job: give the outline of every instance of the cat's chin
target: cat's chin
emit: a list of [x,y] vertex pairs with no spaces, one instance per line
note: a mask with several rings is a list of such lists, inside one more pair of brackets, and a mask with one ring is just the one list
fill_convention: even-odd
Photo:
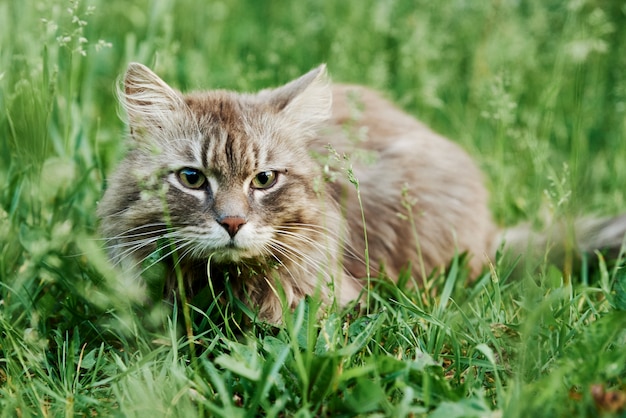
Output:
[[263,258],[261,255],[253,251],[239,248],[233,248],[223,248],[222,249],[213,251],[207,258],[209,262],[213,262],[221,264],[237,263],[254,260],[258,260]]

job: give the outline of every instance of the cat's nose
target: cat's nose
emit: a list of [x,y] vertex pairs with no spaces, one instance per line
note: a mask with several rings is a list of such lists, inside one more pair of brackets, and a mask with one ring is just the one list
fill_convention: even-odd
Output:
[[226,216],[219,219],[218,222],[222,227],[224,227],[229,234],[232,239],[242,226],[247,222],[245,218],[234,216]]

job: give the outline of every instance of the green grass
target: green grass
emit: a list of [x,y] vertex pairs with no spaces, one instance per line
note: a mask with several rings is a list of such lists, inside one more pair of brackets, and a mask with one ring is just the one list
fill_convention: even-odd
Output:
[[0,386],[0,416],[313,416],[582,416],[626,416],[626,273],[611,263],[590,255],[573,278],[565,277],[558,266],[543,265],[534,273],[513,281],[505,264],[494,266],[474,283],[468,285],[462,257],[420,290],[409,287],[411,277],[401,276],[399,286],[374,280],[368,314],[335,310],[319,321],[314,299],[300,305],[281,328],[255,323],[241,330],[237,325],[247,313],[235,304],[192,310],[191,340],[184,330],[183,309],[142,311],[137,290],[107,263],[98,238],[95,211],[107,175],[123,153],[123,128],[114,94],[115,81],[130,60],[145,62],[178,89],[225,88],[253,90],[285,82],[324,61],[335,79],[380,88],[411,113],[466,147],[483,168],[492,193],[493,216],[504,226],[523,221],[540,224],[585,213],[616,214],[626,209],[626,10],[621,2],[536,0],[514,1],[307,0],[278,2],[239,0],[216,2],[173,1],[63,1],[7,0],[0,2]]

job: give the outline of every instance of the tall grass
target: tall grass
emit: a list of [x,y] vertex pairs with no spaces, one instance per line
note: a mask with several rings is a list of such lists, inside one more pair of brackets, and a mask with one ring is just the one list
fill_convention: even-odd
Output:
[[541,224],[586,213],[615,214],[626,208],[626,72],[626,10],[621,3],[597,0],[445,2],[390,0],[261,2],[254,0],[210,1],[7,0],[0,3],[0,325],[0,416],[249,416],[341,416],[364,415],[411,416],[623,416],[626,402],[626,277],[620,264],[589,254],[571,278],[557,266],[541,265],[536,274],[512,280],[506,264],[492,266],[474,283],[468,284],[462,256],[426,283],[431,292],[411,288],[408,274],[398,278],[399,286],[372,278],[369,315],[335,309],[319,320],[316,300],[304,301],[279,328],[255,322],[243,328],[247,312],[238,304],[190,307],[194,322],[190,340],[182,328],[181,307],[140,308],[141,291],[110,265],[102,252],[94,212],[106,180],[123,151],[123,128],[114,95],[115,81],[131,59],[151,65],[164,79],[180,89],[221,88],[252,90],[282,83],[325,61],[335,79],[378,87],[408,111],[466,147],[484,169],[491,190],[494,216],[503,226],[523,221]]

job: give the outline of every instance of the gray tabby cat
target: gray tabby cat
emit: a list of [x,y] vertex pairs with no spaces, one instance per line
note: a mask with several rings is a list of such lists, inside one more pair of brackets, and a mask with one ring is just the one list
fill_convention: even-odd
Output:
[[[468,252],[470,273],[476,277],[501,243],[503,234],[492,222],[482,177],[474,162],[459,146],[433,132],[371,90],[359,86],[330,85],[324,65],[281,87],[249,95],[220,90],[181,95],[143,65],[134,63],[128,67],[121,96],[130,128],[130,151],[110,179],[98,211],[112,260],[137,276],[156,255],[169,269],[167,293],[175,292],[176,271],[182,274],[189,289],[228,281],[235,295],[259,313],[261,319],[279,323],[282,313],[278,287],[282,288],[289,306],[293,307],[306,295],[319,295],[328,303],[335,301],[341,305],[358,298],[368,274],[364,260],[366,247],[362,217],[366,224],[370,272],[384,270],[392,279],[408,266],[418,281],[450,262],[456,253]],[[626,228],[626,216],[607,221],[588,221],[578,226],[581,250],[604,246],[620,247]],[[509,232],[508,246],[521,252],[532,235],[525,227]],[[341,164],[353,166],[349,173],[342,172]],[[336,157],[350,154],[349,162]],[[553,238],[540,236],[544,242]]]

